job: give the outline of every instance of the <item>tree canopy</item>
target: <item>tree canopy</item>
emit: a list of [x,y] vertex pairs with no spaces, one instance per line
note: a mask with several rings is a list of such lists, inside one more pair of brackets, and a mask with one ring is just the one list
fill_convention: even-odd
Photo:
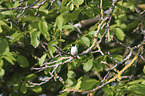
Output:
[[[73,96],[75,95],[80,96],[99,96],[103,95],[108,96],[124,96],[145,95],[144,89],[145,89],[145,50],[145,1],[141,0],[18,0],[1,0],[0,3],[0,94],[4,96],[68,96],[66,95]],[[74,56],[70,54],[70,47],[74,43],[78,49],[78,54],[74,55]]]

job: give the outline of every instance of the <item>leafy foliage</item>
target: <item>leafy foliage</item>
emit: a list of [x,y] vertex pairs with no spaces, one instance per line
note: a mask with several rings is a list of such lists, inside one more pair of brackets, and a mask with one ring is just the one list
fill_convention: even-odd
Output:
[[[99,96],[103,95],[110,96],[138,95],[141,96],[145,95],[144,91],[145,87],[144,76],[145,78],[145,53],[144,49],[145,39],[145,10],[145,1],[133,0],[61,0],[22,0],[18,1],[14,0],[1,0],[0,3],[0,95],[9,96],[29,96],[33,95],[36,96],[42,95],[53,96],[57,95],[62,96],[86,95]],[[78,54],[73,57],[70,53],[70,46],[75,43],[78,47]]]

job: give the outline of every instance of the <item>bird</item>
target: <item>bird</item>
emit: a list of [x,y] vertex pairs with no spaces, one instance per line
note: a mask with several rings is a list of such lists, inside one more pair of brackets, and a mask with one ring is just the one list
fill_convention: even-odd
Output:
[[72,44],[71,47],[71,55],[76,55],[78,53],[78,49],[76,45],[74,44]]

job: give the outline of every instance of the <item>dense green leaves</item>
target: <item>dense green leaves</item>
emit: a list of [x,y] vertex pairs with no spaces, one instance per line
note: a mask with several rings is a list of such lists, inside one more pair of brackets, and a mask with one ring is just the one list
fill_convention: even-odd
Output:
[[[80,95],[87,96],[85,95],[102,96],[102,95],[109,96],[123,96],[127,95],[132,96],[137,95],[144,96],[145,82],[143,78],[145,77],[144,54],[145,56],[144,46],[144,9],[145,0],[129,0],[119,1],[115,4],[113,3],[117,0],[22,0],[18,1],[14,0],[1,0],[0,3],[0,73],[0,94],[7,96],[19,96],[23,95],[28,96],[46,95],[51,96],[51,95],[56,96],[59,94],[60,96],[73,95]],[[70,55],[70,47],[72,44],[76,44],[78,48],[78,53],[75,57]],[[58,46],[56,48],[52,45]]]

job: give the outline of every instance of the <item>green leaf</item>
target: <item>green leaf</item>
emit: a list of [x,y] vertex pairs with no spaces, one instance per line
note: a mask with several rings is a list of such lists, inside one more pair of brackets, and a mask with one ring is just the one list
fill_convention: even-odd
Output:
[[74,8],[74,4],[72,3],[70,3],[70,10],[72,11]]
[[90,45],[90,40],[86,37],[82,37],[80,41],[80,43],[85,45],[89,47]]
[[120,62],[122,61],[122,55],[114,55],[113,57]]
[[81,79],[83,78],[81,76],[77,81],[77,83],[75,87],[76,90],[80,89],[82,81]]
[[2,59],[0,59],[0,68],[2,68],[4,63]]
[[6,41],[7,40],[1,37],[0,38],[0,54],[2,54],[6,52],[9,52],[9,49],[8,42]]
[[74,78],[76,76],[75,72],[71,71],[68,71],[67,76],[70,78]]
[[115,28],[115,33],[118,39],[122,41],[124,40],[125,36],[125,35],[122,29],[118,28]]
[[15,32],[11,37],[15,39],[11,40],[11,44],[12,43],[19,40],[20,38],[29,32],[30,31],[26,31],[21,33]]
[[27,83],[23,82],[20,88],[20,90],[24,95],[27,91],[27,89],[26,84]]
[[94,13],[92,7],[88,6],[87,5],[84,9],[85,12],[84,12],[88,17],[93,19],[95,15],[95,11]]
[[0,76],[3,76],[5,74],[5,70],[1,68],[0,69]]
[[120,47],[115,48],[111,49],[110,48],[109,53],[113,53],[119,51],[117,50],[122,50],[124,48]]
[[94,62],[95,60],[93,68],[97,71],[100,72],[98,71],[103,71],[104,67],[104,63],[100,62],[103,61],[105,62],[106,60],[106,55],[102,56],[100,56],[95,59]]
[[116,4],[116,6],[122,10],[127,12],[129,10],[127,8],[119,4]]
[[64,19],[62,15],[59,15],[56,19],[56,26],[60,29],[58,30],[62,30],[62,26],[64,21]]
[[144,64],[143,72],[145,75],[145,66]]
[[140,79],[132,81],[131,81],[126,84],[128,85],[132,85],[140,83],[144,81],[144,79]]
[[73,2],[78,8],[79,6],[80,5],[85,1],[83,0],[73,0]]
[[70,31],[75,30],[75,27],[72,25],[65,25],[61,28],[67,30],[72,30]]
[[43,35],[45,38],[45,39],[49,41],[50,39],[50,35],[48,31],[48,26],[46,21],[44,20],[43,20],[39,22],[38,25],[40,31]]
[[91,71],[91,69],[93,65],[93,60],[89,59],[83,66],[83,68],[87,73],[90,69]]
[[102,89],[106,96],[114,96],[113,90],[111,90],[110,86],[104,86]]
[[37,85],[31,88],[33,91],[37,93],[41,93],[42,91],[42,87],[39,85]]
[[31,42],[31,43],[35,48],[38,47],[39,43],[40,43],[38,39],[40,36],[40,32],[35,30],[33,30],[30,32]]
[[48,54],[44,54],[40,59],[39,61],[39,65],[42,66],[44,62],[47,55]]
[[96,85],[100,82],[95,79],[83,77],[81,85],[81,89],[84,90],[92,89],[95,85],[98,86]]
[[128,8],[133,12],[135,11],[135,6],[134,2],[130,1],[126,2],[124,2],[123,5],[124,6]]
[[16,60],[13,53],[12,52],[8,52],[3,55],[5,55],[10,58],[14,61],[16,61]]
[[[3,30],[3,28],[7,30],[8,31],[10,31],[10,29],[8,25],[3,21],[0,20],[0,34]],[[4,29],[4,31],[5,31],[5,30]]]
[[145,95],[144,88],[145,90],[145,85],[143,84],[135,84],[127,88],[130,90],[134,93],[138,94],[139,95]]
[[0,32],[1,34],[3,30],[2,29],[0,25]]
[[[68,95],[67,91],[63,91],[65,92],[61,92],[58,96],[68,96]],[[65,90],[65,89],[64,88],[64,90]]]
[[12,59],[10,57],[4,56],[4,60],[5,59],[10,63],[13,65],[14,65],[14,63]]
[[70,79],[67,79],[67,83],[69,86],[73,86],[75,82],[74,78],[72,79],[68,78]]
[[14,62],[12,61],[16,61],[15,56],[14,58],[13,53],[9,52],[5,52],[7,53],[4,53],[4,59],[5,59],[10,63],[13,65],[14,65]]
[[53,41],[51,41],[49,42],[47,47],[50,48],[48,49],[52,51],[52,53],[56,52],[56,49],[53,45],[52,47],[53,44],[56,45],[59,43],[55,40]]
[[64,6],[67,2],[67,0],[62,0],[62,6]]
[[17,1],[13,4],[13,8],[17,7],[17,5],[18,7],[20,3],[19,2],[19,1]]
[[64,14],[65,20],[65,22],[70,22],[68,21],[74,22],[72,21],[77,20],[79,15],[81,11],[78,7],[77,9],[75,9],[72,13]]
[[10,11],[2,11],[1,14],[4,15],[13,15],[13,11],[9,10]]
[[25,79],[27,81],[34,80],[37,76],[37,75],[32,73],[32,74],[27,75]]
[[18,63],[21,67],[25,67],[29,66],[29,63],[26,57],[21,55],[19,55],[16,60],[17,60]]
[[62,8],[61,6],[60,13],[62,13],[62,14],[70,10],[67,6],[63,6]]

